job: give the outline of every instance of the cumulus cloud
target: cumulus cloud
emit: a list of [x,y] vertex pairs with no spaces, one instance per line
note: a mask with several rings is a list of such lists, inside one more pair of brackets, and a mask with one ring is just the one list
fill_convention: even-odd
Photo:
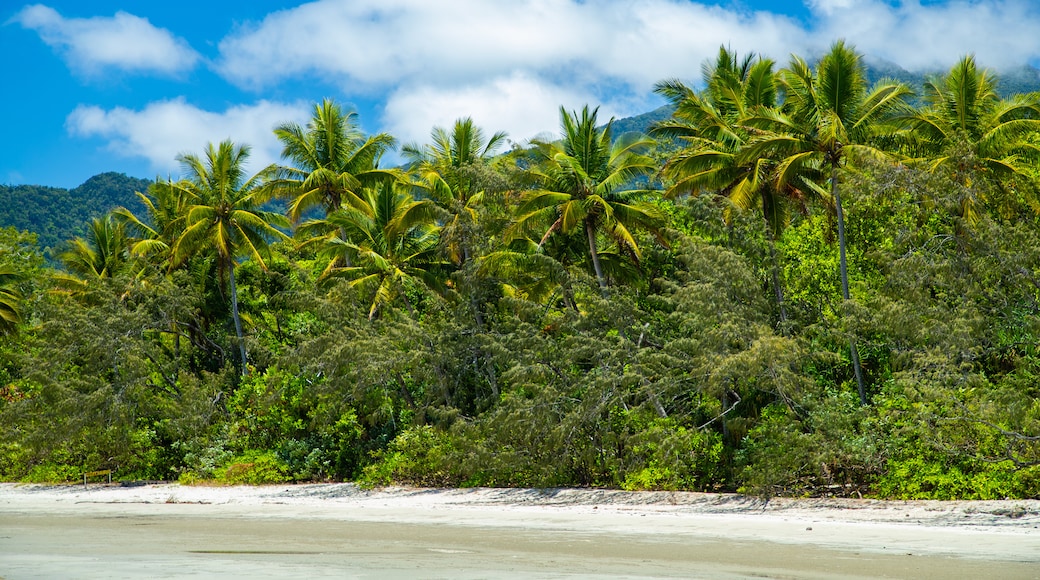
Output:
[[262,22],[244,26],[220,41],[216,69],[233,84],[258,90],[288,80],[317,77],[339,86],[345,94],[385,98],[384,127],[404,141],[425,141],[432,125],[448,126],[459,116],[469,115],[489,130],[506,130],[519,141],[558,126],[558,108],[601,104],[604,118],[643,112],[652,100],[652,83],[667,77],[698,78],[701,62],[715,53],[720,45],[784,57],[792,46],[803,47],[805,37],[795,20],[766,12],[736,12],[683,0],[593,0],[517,0],[510,2],[475,0],[435,3],[424,0],[321,0],[268,15]]
[[786,61],[787,54],[821,52],[836,38],[845,38],[873,56],[914,68],[950,63],[968,51],[994,66],[1023,63],[1040,56],[1040,37],[1035,30],[1040,12],[1030,0],[958,0],[923,4],[918,0],[806,0],[813,15],[809,24],[767,11],[729,8],[687,0],[515,0],[507,3],[470,0],[439,3],[422,0],[320,0],[271,14],[261,22],[241,27],[221,41],[218,69],[228,79],[243,86],[260,87],[286,79],[313,75],[339,82],[351,91],[379,91],[405,80],[430,86],[469,84],[518,70],[577,83],[623,82],[645,89],[664,77],[696,77],[700,64],[723,44],[744,53],[752,51]]
[[[805,22],[764,10],[725,7],[701,0],[456,0],[446,3],[423,0],[316,0],[239,26],[218,43],[219,56],[212,64],[218,74],[236,86],[257,91],[317,81],[338,86],[344,99],[374,102],[382,109],[382,127],[404,141],[425,142],[433,125],[448,127],[459,116],[471,116],[488,131],[506,130],[517,142],[558,127],[558,109],[600,104],[603,119],[643,112],[660,102],[650,92],[655,81],[675,77],[697,82],[701,64],[724,45],[744,55],[752,51],[786,63],[791,52],[811,58],[842,37],[869,57],[887,60],[910,69],[944,68],[971,51],[981,64],[995,68],[1035,61],[1040,55],[1040,9],[1029,0],[951,0],[924,3],[920,0],[805,0],[811,16]],[[298,107],[265,103],[210,114],[178,100],[153,104],[139,111],[82,107],[67,118],[70,132],[113,139],[113,147],[127,155],[144,155],[158,167],[170,167],[176,154],[227,137],[253,144],[263,162],[278,158],[269,127],[292,116],[281,110],[268,119],[262,111]],[[104,19],[66,20],[49,8],[37,5],[24,8],[15,18],[83,67],[112,67],[184,70],[199,58],[186,44],[143,19],[123,13]],[[115,48],[138,44],[159,46],[152,55]],[[263,122],[249,124],[242,119],[251,116]]]
[[[563,106],[570,110],[579,109],[586,104],[597,105],[592,95],[571,88],[555,85],[521,72],[517,72],[510,75],[492,79],[484,83],[448,89],[426,85],[412,86],[394,91],[389,97],[384,113],[384,122],[387,130],[404,142],[426,143],[433,126],[450,128],[456,119],[468,116],[488,132],[506,131],[512,141],[524,142],[544,132],[555,130],[559,124],[559,107]],[[601,107],[600,116],[604,121],[618,114],[618,105],[609,103]]]
[[272,131],[276,125],[290,121],[305,123],[310,115],[307,104],[286,104],[261,101],[253,105],[232,107],[221,113],[202,110],[180,98],[151,104],[140,111],[119,107],[108,110],[95,106],[79,106],[66,118],[66,128],[70,134],[83,137],[96,137],[108,140],[111,151],[126,157],[142,157],[148,160],[157,174],[178,177],[180,168],[176,158],[181,153],[201,154],[207,143],[217,143],[229,138],[237,144],[245,144],[253,147],[247,164],[249,172],[255,172],[280,159],[281,146]]
[[[346,82],[374,85],[393,84],[406,77],[424,81],[435,76],[439,82],[455,82],[521,66],[540,66],[559,59],[568,60],[587,50],[572,36],[566,34],[566,26],[581,8],[568,1],[547,0],[501,3],[462,0],[448,4],[409,0],[323,0],[272,14],[257,26],[245,28],[221,41],[218,67],[227,77],[242,84],[257,85],[312,72],[340,77]],[[553,18],[548,13],[555,8],[563,10]]]
[[962,0],[923,4],[916,0],[907,0],[894,5],[882,0],[815,0],[811,6],[818,20],[814,28],[828,38],[844,38],[854,44],[860,52],[896,63],[911,70],[945,68],[965,54],[974,53],[981,64],[996,68],[1026,64],[1040,57],[1040,36],[1037,32],[1040,16],[1040,6],[1027,0]]
[[555,127],[558,105],[611,103],[616,114],[642,112],[629,106],[647,105],[653,83],[667,77],[698,81],[700,65],[723,44],[741,53],[755,52],[785,63],[791,52],[811,57],[824,51],[835,39],[844,38],[866,54],[913,69],[945,67],[967,52],[974,52],[983,64],[996,67],[1027,62],[1040,54],[1040,36],[1033,31],[1040,15],[1028,0],[963,0],[923,4],[916,0],[893,3],[886,0],[806,0],[811,16],[809,24],[767,11],[731,8],[688,0],[517,0],[502,2],[467,0],[439,3],[422,0],[319,0],[268,15],[263,21],[240,27],[220,42],[217,71],[236,85],[258,89],[290,80],[318,77],[341,87],[345,94],[385,98],[385,127],[405,139],[423,138],[433,124],[448,125],[459,115],[471,115],[488,128],[503,128],[520,137]]
[[64,18],[56,10],[44,5],[28,5],[9,20],[36,32],[46,44],[58,51],[73,70],[86,75],[95,75],[107,69],[115,69],[133,72],[154,72],[165,75],[173,75],[193,68],[200,57],[184,40],[173,35],[167,30],[155,27],[146,19],[121,11],[110,17],[78,18]]
[[607,0],[580,2],[573,0],[516,0],[508,3],[472,0],[438,3],[425,0],[319,0],[294,9],[274,13],[258,24],[244,27],[221,41],[218,69],[229,79],[245,86],[262,86],[286,78],[314,74],[342,81],[344,87],[377,89],[406,79],[430,85],[467,83],[520,70],[583,82],[605,78],[648,85],[662,77],[696,73],[702,61],[724,43],[738,49],[785,53],[790,46],[800,46],[803,35],[794,20],[766,12],[735,12],[683,0]]

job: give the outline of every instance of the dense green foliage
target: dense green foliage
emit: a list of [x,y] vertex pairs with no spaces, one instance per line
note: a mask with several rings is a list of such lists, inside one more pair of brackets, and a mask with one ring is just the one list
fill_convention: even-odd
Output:
[[[905,85],[867,78],[855,52],[839,42],[815,65],[793,58],[787,67],[723,51],[706,68],[702,90],[671,80],[659,84],[672,116],[656,120],[652,140],[597,121],[595,108],[561,112],[562,138],[496,153],[504,134],[485,134],[467,118],[432,132],[430,144],[406,144],[406,168],[379,167],[392,137],[361,135],[352,116],[325,100],[307,126],[279,126],[287,163],[246,177],[236,168],[247,149],[226,142],[184,158],[188,179],[150,184],[138,205],[97,218],[69,241],[60,272],[45,268],[35,237],[8,227],[0,235],[0,479],[61,482],[98,469],[113,469],[118,478],[251,483],[345,480],[437,486],[571,486],[917,498],[1040,497],[1040,130],[1040,94],[995,95],[993,77],[966,59],[914,97]],[[977,86],[971,125],[953,126],[970,85]],[[262,211],[274,198],[287,201],[284,216]]]

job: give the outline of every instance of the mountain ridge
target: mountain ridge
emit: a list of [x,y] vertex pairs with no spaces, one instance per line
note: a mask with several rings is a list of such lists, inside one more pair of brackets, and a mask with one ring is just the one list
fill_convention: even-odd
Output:
[[147,190],[151,180],[130,177],[123,173],[105,172],[93,176],[75,188],[69,189],[38,185],[0,185],[0,227],[10,227],[34,233],[38,236],[39,246],[52,257],[70,239],[83,233],[85,226],[91,219],[102,216],[116,207],[124,206],[136,212],[145,209],[133,192]]

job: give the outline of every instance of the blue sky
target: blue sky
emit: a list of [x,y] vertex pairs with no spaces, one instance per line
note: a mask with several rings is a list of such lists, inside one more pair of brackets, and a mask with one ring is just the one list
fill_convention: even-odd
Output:
[[753,51],[785,62],[791,53],[810,56],[843,37],[866,55],[918,70],[948,66],[965,53],[974,53],[982,64],[994,68],[1040,62],[1040,6],[1030,0],[891,1],[881,0],[694,1],[690,0],[400,0],[183,0],[176,2],[85,0],[60,0],[36,4],[3,1],[0,16],[3,86],[0,107],[6,138],[0,142],[0,183],[75,187],[97,172],[116,171],[137,177],[178,176],[176,156],[228,138],[252,146],[252,171],[278,160],[280,148],[270,129],[285,121],[307,122],[313,104],[327,96],[356,109],[366,132],[388,131],[404,142],[424,142],[433,126],[449,126],[457,117],[470,116],[489,132],[504,130],[518,143],[557,127],[559,106],[600,105],[602,117],[635,115],[662,104],[651,92],[654,82],[666,78],[697,79],[701,63],[724,43],[742,54]]

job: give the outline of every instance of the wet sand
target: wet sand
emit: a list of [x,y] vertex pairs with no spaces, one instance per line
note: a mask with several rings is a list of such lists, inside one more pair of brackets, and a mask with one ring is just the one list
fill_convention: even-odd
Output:
[[397,489],[365,491],[348,484],[263,487],[99,486],[20,486],[0,484],[0,578],[161,578],[240,577],[263,578],[762,578],[1040,578],[1040,502],[879,502],[863,500],[758,500],[729,494],[637,493],[589,490],[431,490]]

